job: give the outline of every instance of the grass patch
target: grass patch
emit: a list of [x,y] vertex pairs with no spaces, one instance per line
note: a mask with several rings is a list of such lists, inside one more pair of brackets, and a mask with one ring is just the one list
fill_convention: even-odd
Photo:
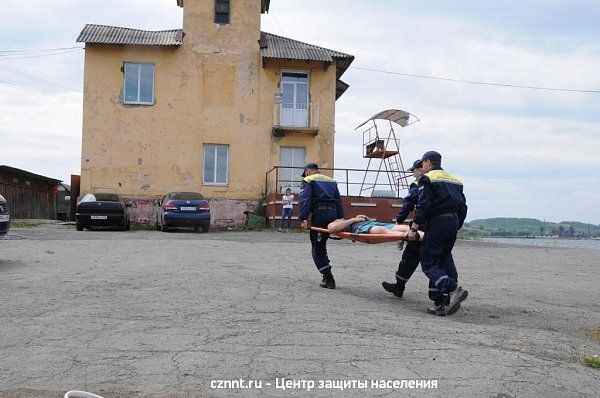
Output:
[[33,228],[38,226],[42,224],[38,223],[25,221],[12,221],[11,224],[11,228]]
[[583,364],[588,367],[599,369],[600,369],[600,358],[596,356],[584,356],[582,359]]
[[140,231],[156,231],[156,226],[154,225],[145,225],[138,224],[134,225],[131,225],[131,230],[135,231],[139,230]]
[[600,343],[600,327],[595,327],[597,328],[587,328],[585,329],[585,333],[588,338],[592,340]]

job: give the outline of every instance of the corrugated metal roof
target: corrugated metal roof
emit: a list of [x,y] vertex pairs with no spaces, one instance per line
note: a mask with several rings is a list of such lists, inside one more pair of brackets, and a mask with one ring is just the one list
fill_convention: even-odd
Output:
[[339,79],[337,79],[336,84],[336,100],[344,94],[345,92],[349,87],[349,85],[341,80]]
[[12,167],[5,165],[0,165],[0,171],[4,171],[4,170],[18,174],[34,178],[37,178],[45,181],[49,183],[57,184],[63,181],[61,180],[60,180],[33,173],[28,171]]
[[127,28],[102,25],[87,24],[84,28],[77,39],[77,42],[93,43],[100,44],[123,44],[136,45],[159,46],[181,46],[183,38],[183,33],[182,29],[158,31],[149,31]]
[[344,73],[354,59],[354,56],[337,51],[302,42],[265,32],[261,32],[261,54],[263,58],[287,59],[294,60],[305,60],[325,62],[330,62],[337,61],[338,65],[338,78]]

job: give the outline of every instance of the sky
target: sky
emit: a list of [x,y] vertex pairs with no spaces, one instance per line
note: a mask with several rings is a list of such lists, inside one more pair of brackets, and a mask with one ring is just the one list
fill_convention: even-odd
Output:
[[[600,91],[600,2],[590,1],[454,1],[328,0],[271,0],[270,13],[262,17],[262,30],[351,54],[357,58],[342,78],[351,87],[336,103],[336,168],[365,168],[366,162],[362,157],[362,137],[353,129],[378,111],[392,108],[406,110],[421,120],[399,131],[402,156],[406,166],[430,149],[442,153],[444,169],[463,180],[469,208],[468,220],[493,217],[526,217],[558,221],[576,220],[600,225],[600,93],[549,91],[467,84],[368,71],[359,68],[505,84]],[[70,182],[70,174],[80,173],[83,68],[84,52],[80,49],[61,50],[48,57],[45,52],[15,52],[24,50],[81,47],[75,40],[86,22],[154,30],[182,27],[182,11],[173,0],[28,0],[2,0],[0,18],[0,163]]]

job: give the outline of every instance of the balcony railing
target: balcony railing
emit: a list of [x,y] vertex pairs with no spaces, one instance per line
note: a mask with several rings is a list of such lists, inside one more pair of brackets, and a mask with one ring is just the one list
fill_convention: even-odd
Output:
[[[373,188],[369,192],[371,197],[382,197],[395,198],[404,197],[406,193],[405,190],[395,191],[387,175],[381,176],[381,172],[377,170],[354,169],[342,168],[320,168],[320,172],[336,179],[338,186],[341,195],[350,196],[361,196],[365,197],[365,189],[361,195],[361,187],[367,185]],[[265,174],[265,195],[284,193],[287,188],[291,188],[293,193],[299,193],[302,179],[301,175],[304,167],[293,167],[275,166]],[[399,172],[403,179],[412,174],[404,170]],[[377,173],[379,173],[379,177],[377,182],[375,182]]]
[[277,136],[284,136],[287,134],[306,134],[317,135],[319,131],[319,106],[315,106],[311,103],[301,104],[297,104],[278,102],[273,106],[273,134]]

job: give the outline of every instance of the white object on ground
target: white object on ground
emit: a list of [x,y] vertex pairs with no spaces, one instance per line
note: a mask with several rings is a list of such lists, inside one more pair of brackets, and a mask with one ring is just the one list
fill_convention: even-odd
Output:
[[104,398],[100,396],[89,392],[73,390],[74,391],[69,391],[65,393],[64,398]]

